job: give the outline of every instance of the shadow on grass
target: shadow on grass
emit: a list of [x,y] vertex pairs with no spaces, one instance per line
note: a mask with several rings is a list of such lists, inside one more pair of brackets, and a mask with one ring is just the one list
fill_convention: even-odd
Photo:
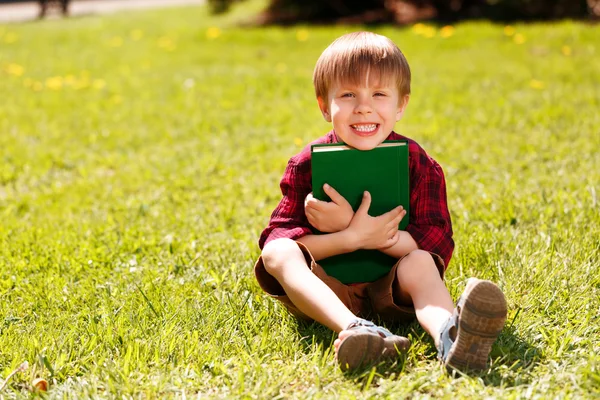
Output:
[[[513,387],[529,383],[536,378],[532,372],[543,357],[539,348],[520,337],[513,326],[505,328],[493,346],[490,356],[491,360],[490,367],[484,372],[470,372],[466,376],[480,379],[485,386],[492,386]],[[298,333],[305,353],[310,353],[320,348],[323,357],[327,357],[329,352],[333,352],[333,343],[337,335],[327,328],[317,323],[298,321]],[[356,370],[343,373],[347,378],[352,379],[364,386],[370,386],[374,378],[392,378],[405,372],[407,355],[399,355],[397,360],[384,362]],[[408,354],[417,347],[422,351],[426,352],[425,357],[432,360],[437,359],[437,351],[431,337],[424,332],[417,322],[406,324],[381,324],[394,333],[411,338],[413,345]],[[463,376],[463,373],[454,373],[456,377]]]

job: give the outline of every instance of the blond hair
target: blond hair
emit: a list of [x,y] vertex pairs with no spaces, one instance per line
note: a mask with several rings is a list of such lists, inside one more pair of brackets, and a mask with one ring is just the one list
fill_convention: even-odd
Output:
[[401,98],[410,93],[411,72],[407,60],[395,43],[387,37],[370,32],[354,32],[339,37],[325,49],[317,61],[313,75],[313,82],[317,96],[327,101],[330,88],[337,83],[359,85],[364,82],[366,76],[373,77],[383,84],[395,81]]

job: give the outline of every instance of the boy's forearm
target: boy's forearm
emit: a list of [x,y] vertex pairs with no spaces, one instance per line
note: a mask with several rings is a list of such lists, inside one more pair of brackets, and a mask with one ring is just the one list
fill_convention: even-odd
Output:
[[342,231],[328,234],[318,235],[306,235],[296,240],[306,246],[316,261],[336,255],[347,253],[357,250],[358,248],[356,241],[348,230],[344,230]]
[[381,251],[386,254],[393,257],[398,259],[404,256],[414,250],[419,248],[416,242],[408,232],[404,231],[399,231],[400,237],[397,243],[389,248],[383,249]]

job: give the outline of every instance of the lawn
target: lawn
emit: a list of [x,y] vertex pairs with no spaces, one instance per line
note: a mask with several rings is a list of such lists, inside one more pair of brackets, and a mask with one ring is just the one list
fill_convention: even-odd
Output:
[[317,108],[310,76],[319,53],[337,36],[360,27],[242,28],[236,22],[259,9],[261,1],[239,7],[230,15],[216,18],[200,7],[0,25],[0,375],[3,380],[26,360],[30,368],[13,376],[0,398],[28,397],[33,378],[44,377],[50,384],[48,397],[199,398],[385,398],[415,397],[458,398],[592,398],[600,394],[600,27],[577,22],[503,26],[478,21],[450,26],[372,27],[397,42],[413,69],[413,94],[405,116],[395,129],[419,142],[444,167],[457,246],[446,282],[456,300],[470,275],[495,280],[504,291],[509,305],[508,324],[493,349],[491,368],[481,375],[450,377],[439,366],[433,344],[417,324],[391,328],[412,338],[414,344],[405,360],[345,376],[334,363],[330,330],[297,322],[259,289],[251,270],[259,252],[257,240],[280,196],[278,183],[289,157],[329,129]]

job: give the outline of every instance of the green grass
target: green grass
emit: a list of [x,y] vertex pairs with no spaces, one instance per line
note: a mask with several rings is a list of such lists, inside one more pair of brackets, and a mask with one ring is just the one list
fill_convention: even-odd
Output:
[[0,370],[2,379],[26,360],[31,368],[14,376],[0,397],[28,397],[28,386],[36,376],[50,381],[49,398],[128,397],[275,398],[387,398],[414,397],[457,398],[587,398],[600,396],[600,75],[599,27],[573,22],[514,26],[516,33],[488,23],[460,23],[449,38],[419,27],[378,27],[401,46],[413,68],[413,96],[398,131],[417,140],[444,167],[457,246],[446,282],[456,299],[470,275],[494,280],[504,289],[510,306],[507,327],[494,347],[491,370],[478,376],[450,378],[439,368],[432,343],[417,324],[393,328],[415,342],[405,361],[346,376],[336,367],[330,345],[334,335],[323,327],[299,324],[258,288],[251,269],[258,254],[257,238],[280,197],[278,183],[288,158],[329,129],[316,106],[311,81],[312,68],[321,51],[337,36],[360,27],[241,28],[232,23],[260,8],[255,1],[227,17],[210,17],[205,8],[185,8],[0,26]]

